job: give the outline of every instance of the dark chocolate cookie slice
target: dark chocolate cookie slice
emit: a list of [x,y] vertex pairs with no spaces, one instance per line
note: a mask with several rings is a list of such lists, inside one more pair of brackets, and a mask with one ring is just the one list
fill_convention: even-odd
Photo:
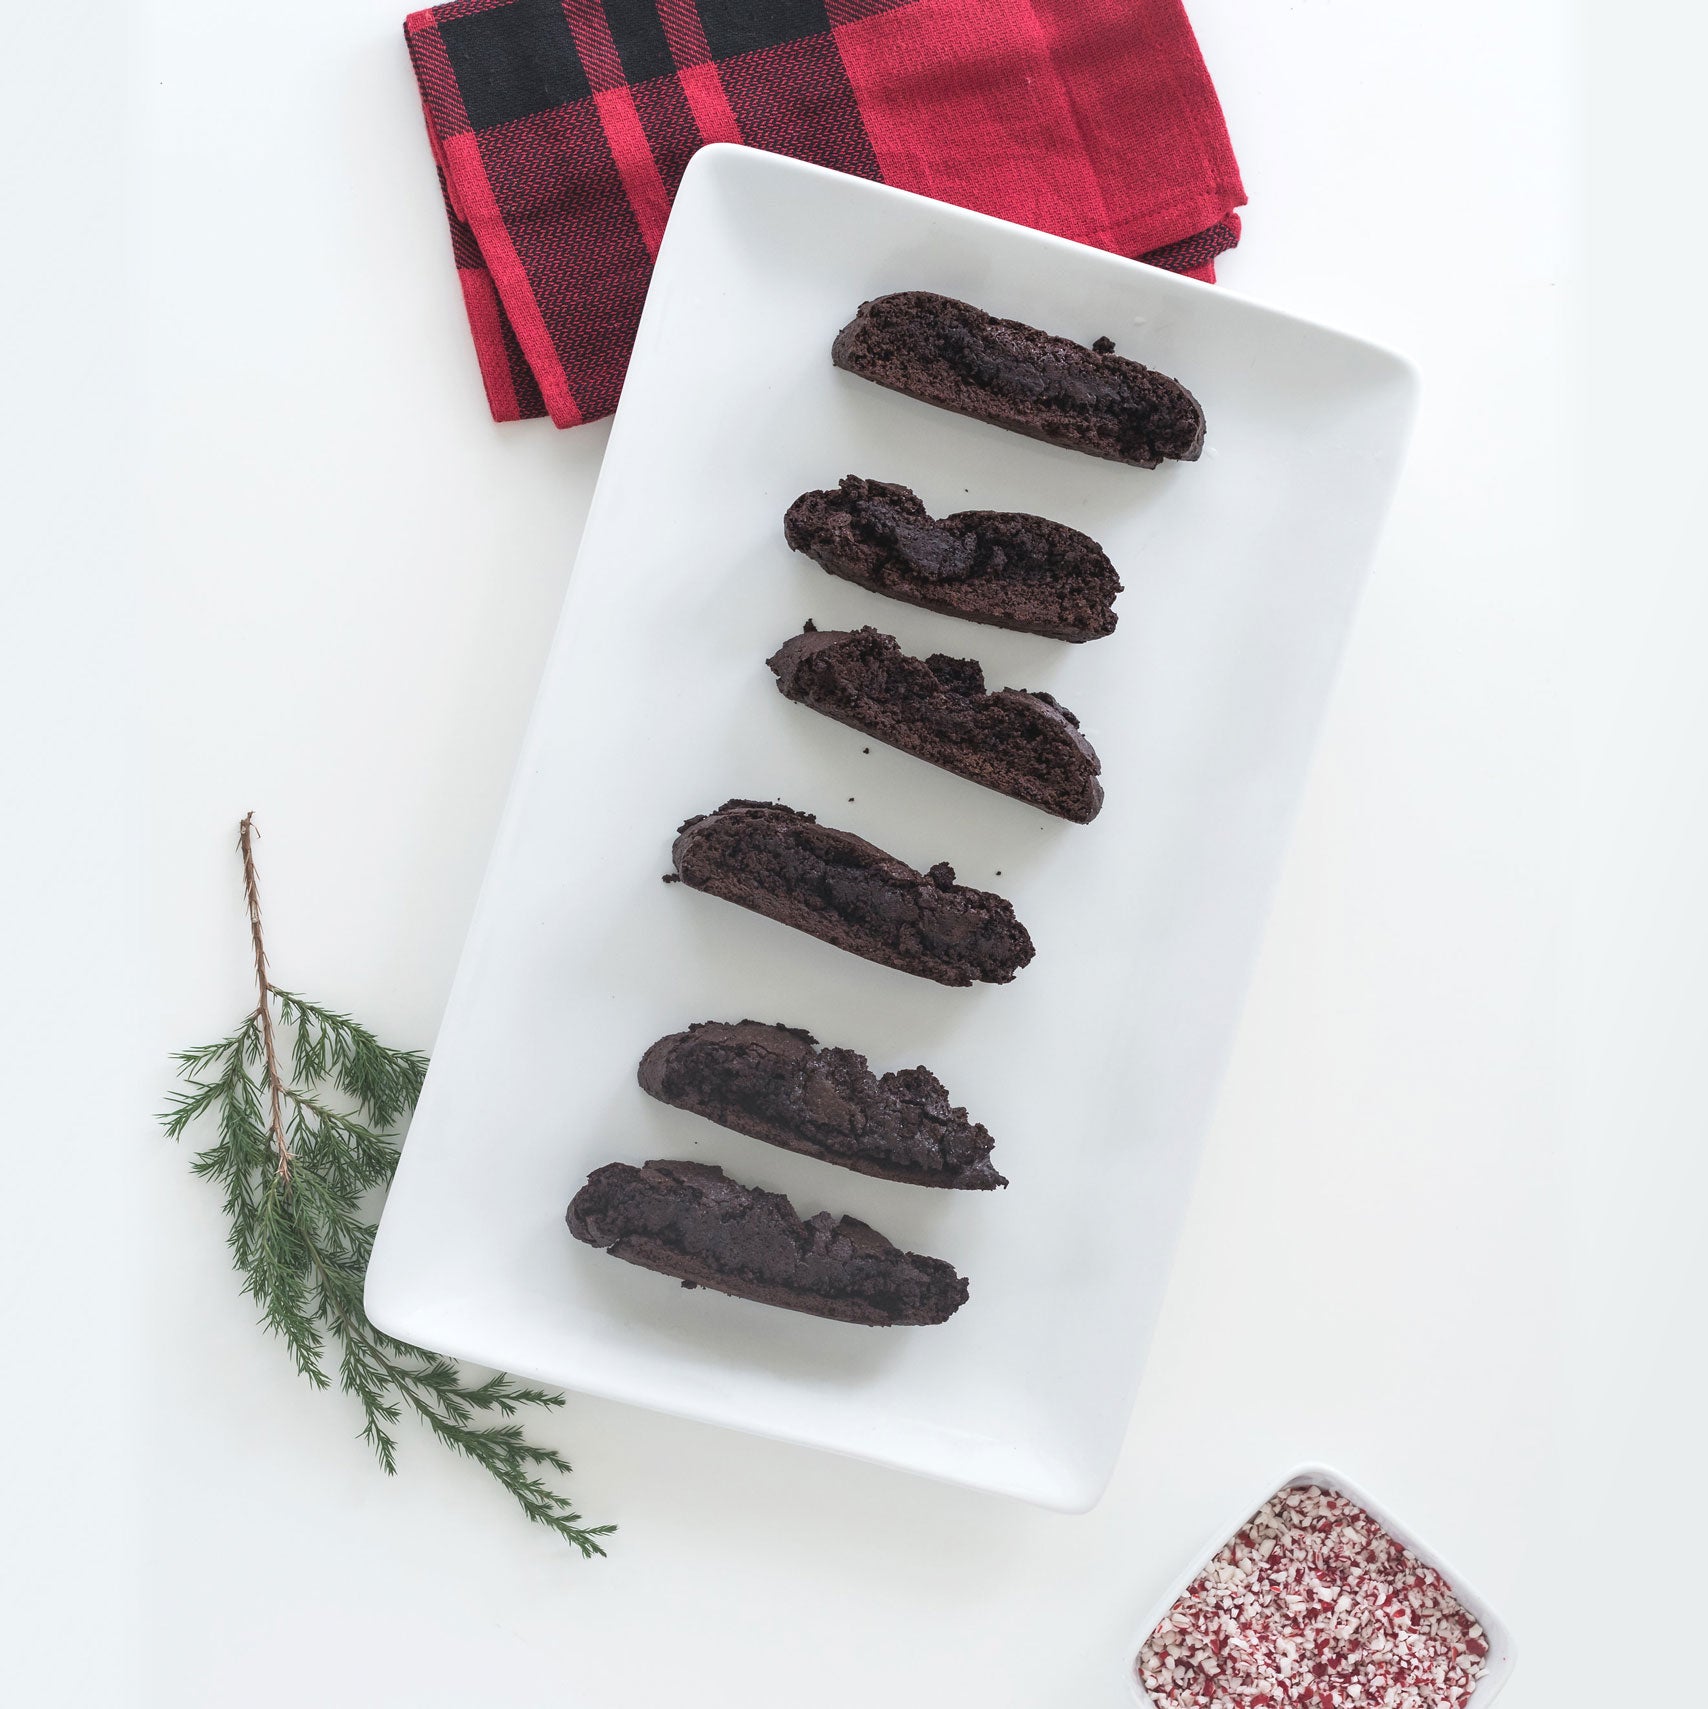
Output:
[[906,291],[868,300],[833,342],[833,361],[838,367],[925,402],[1073,450],[1150,469],[1166,459],[1195,460],[1202,450],[1205,429],[1203,411],[1190,392],[1174,379],[1114,354],[1112,341],[1102,337],[1090,348],[1019,322],[995,318],[973,305],[930,292]]
[[638,1079],[652,1097],[764,1142],[877,1177],[921,1186],[986,1190],[1008,1185],[989,1160],[994,1141],[983,1125],[969,1121],[966,1109],[951,1105],[946,1087],[924,1066],[874,1076],[864,1056],[847,1049],[822,1046],[806,1031],[747,1020],[737,1023],[701,1022],[656,1041],[640,1060]]
[[935,520],[909,487],[848,475],[834,489],[805,492],[791,505],[784,520],[787,543],[835,576],[901,602],[978,622],[1078,643],[1105,637],[1116,629],[1115,598],[1123,590],[1120,578],[1096,540],[1062,523],[1022,513],[966,510]]
[[849,1323],[877,1326],[926,1325],[944,1322],[968,1299],[968,1285],[946,1261],[903,1251],[860,1220],[821,1213],[803,1221],[785,1197],[736,1183],[713,1166],[693,1162],[653,1160],[640,1167],[614,1162],[594,1170],[567,1208],[566,1221],[574,1237],[626,1261],[700,1288]]
[[1006,898],[957,884],[953,868],[941,862],[922,873],[852,833],[820,825],[814,817],[780,804],[737,799],[682,824],[673,847],[674,876],[692,887],[716,895],[881,964],[950,986],[1009,982],[1035,955],[1032,941]]
[[973,782],[1075,822],[1090,823],[1104,804],[1098,756],[1080,731],[1077,718],[1047,693],[1009,689],[987,693],[980,663],[937,653],[922,660],[903,653],[895,638],[868,626],[856,631],[819,631],[811,627],[789,641],[768,662],[785,697]]

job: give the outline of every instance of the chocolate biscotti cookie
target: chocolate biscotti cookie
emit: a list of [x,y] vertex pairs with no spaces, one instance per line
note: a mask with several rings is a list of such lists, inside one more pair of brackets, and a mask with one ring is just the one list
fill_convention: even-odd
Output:
[[1150,469],[1164,460],[1196,460],[1203,446],[1205,427],[1201,406],[1180,382],[1113,353],[1113,341],[1101,337],[1090,348],[1019,322],[996,318],[965,302],[925,291],[906,291],[868,300],[834,340],[832,354],[838,367],[925,402],[1073,450]]
[[849,475],[835,489],[804,492],[790,507],[784,520],[787,543],[835,576],[904,603],[978,622],[1078,643],[1106,636],[1116,628],[1115,597],[1123,590],[1119,576],[1098,542],[1065,524],[1023,513],[966,510],[935,520],[910,488]]
[[1098,756],[1079,730],[1078,718],[1047,693],[1010,689],[987,693],[979,661],[937,654],[921,659],[903,653],[896,639],[869,626],[855,631],[819,631],[810,625],[767,661],[785,697],[971,781],[1066,819],[1089,824],[1104,804]]
[[674,877],[696,889],[716,895],[881,964],[950,986],[1007,982],[1034,957],[1033,941],[1005,898],[956,883],[953,867],[941,862],[922,873],[852,833],[818,824],[814,817],[780,804],[737,799],[681,825],[673,851]]
[[713,1166],[693,1162],[653,1160],[639,1167],[614,1162],[594,1170],[567,1208],[566,1221],[574,1237],[626,1261],[697,1287],[853,1324],[877,1326],[926,1325],[944,1322],[968,1299],[968,1285],[946,1261],[903,1251],[860,1220],[822,1212],[804,1221],[784,1196],[738,1184]]
[[986,1190],[1008,1185],[989,1160],[994,1141],[984,1125],[971,1122],[964,1108],[951,1105],[946,1087],[924,1066],[874,1075],[863,1054],[821,1045],[805,1030],[744,1020],[738,1023],[700,1022],[656,1041],[640,1060],[639,1085],[653,1097],[761,1141],[869,1175],[920,1186]]

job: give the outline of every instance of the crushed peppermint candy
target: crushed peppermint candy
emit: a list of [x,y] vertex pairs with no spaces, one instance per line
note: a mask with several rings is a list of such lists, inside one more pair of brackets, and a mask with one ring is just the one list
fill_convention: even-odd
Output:
[[1342,1495],[1313,1485],[1285,1488],[1259,1509],[1177,1600],[1141,1648],[1134,1670],[1156,1705],[1180,1709],[1464,1709],[1488,1663],[1489,1640],[1440,1574],[1417,1559],[1359,1506]]

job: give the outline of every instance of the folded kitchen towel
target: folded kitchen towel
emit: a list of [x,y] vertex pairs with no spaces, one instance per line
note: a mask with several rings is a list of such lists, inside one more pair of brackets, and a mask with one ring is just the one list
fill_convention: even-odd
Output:
[[736,141],[846,171],[1208,279],[1216,255],[1237,241],[1243,191],[1217,99],[1179,0],[452,0],[409,16],[405,25],[451,225],[455,258],[493,416],[504,421],[548,414],[561,427],[601,417],[615,409],[659,238],[685,164],[705,141]]

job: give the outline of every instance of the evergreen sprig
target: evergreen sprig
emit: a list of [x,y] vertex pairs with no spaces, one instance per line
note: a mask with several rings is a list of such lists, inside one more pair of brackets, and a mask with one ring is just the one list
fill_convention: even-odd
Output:
[[[510,1493],[530,1519],[549,1528],[588,1557],[605,1554],[598,1540],[615,1527],[583,1525],[569,1498],[545,1480],[572,1468],[558,1452],[529,1442],[514,1417],[522,1407],[560,1407],[564,1397],[497,1374],[475,1383],[451,1360],[388,1336],[369,1321],[363,1305],[363,1281],[376,1229],[368,1207],[391,1180],[399,1154],[391,1133],[417,1102],[428,1060],[419,1052],[389,1049],[355,1020],[271,985],[267,970],[253,855],[253,814],[243,820],[239,839],[260,1000],[236,1031],[216,1044],[179,1052],[174,1058],[182,1084],[160,1120],[174,1141],[196,1125],[212,1126],[214,1141],[192,1159],[193,1172],[222,1189],[232,1259],[265,1327],[284,1341],[300,1373],[322,1391],[336,1381],[362,1407],[362,1434],[389,1475],[396,1471],[395,1427],[407,1412],[442,1442],[484,1468]],[[281,1068],[280,1035],[289,1036],[289,1074]]]

